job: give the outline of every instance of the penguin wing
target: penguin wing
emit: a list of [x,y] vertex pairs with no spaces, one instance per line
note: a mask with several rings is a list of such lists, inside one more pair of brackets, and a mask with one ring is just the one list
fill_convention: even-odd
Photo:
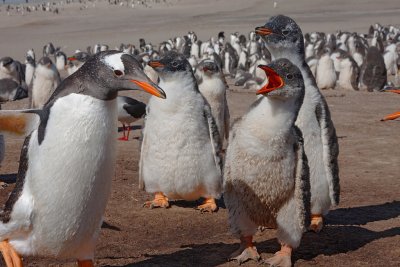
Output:
[[329,187],[329,191],[332,205],[337,206],[339,203],[340,188],[339,179],[339,170],[338,163],[339,147],[335,128],[331,119],[329,109],[325,99],[323,98],[321,102],[316,107],[315,111],[316,117],[320,126],[321,130],[321,136],[323,148],[323,160],[325,168],[326,176],[328,181]]
[[229,137],[230,125],[230,114],[228,105],[226,96],[226,92],[225,91],[224,104],[225,109],[224,112],[224,117],[225,135],[225,139],[227,139],[227,141]]
[[9,134],[20,136],[28,136],[30,133],[38,128],[40,123],[40,110],[0,110],[0,133]]
[[222,145],[220,139],[220,137],[217,126],[214,119],[212,115],[210,106],[208,104],[204,104],[204,117],[206,121],[206,124],[208,127],[211,143],[213,149],[213,153],[216,167],[222,172],[222,158],[221,160]]
[[294,145],[294,149],[296,157],[295,178],[295,197],[297,204],[300,219],[303,218],[302,222],[303,222],[302,228],[305,230],[310,225],[311,211],[311,200],[310,177],[308,161],[306,155],[304,151],[304,143],[301,130],[296,126],[294,126],[294,132],[296,137],[296,141]]

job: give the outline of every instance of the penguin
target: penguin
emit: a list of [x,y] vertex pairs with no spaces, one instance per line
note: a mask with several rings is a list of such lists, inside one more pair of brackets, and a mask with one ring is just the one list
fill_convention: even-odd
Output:
[[58,71],[64,71],[67,65],[67,57],[65,53],[61,51],[57,51],[55,54],[55,64]]
[[204,97],[207,101],[210,106],[212,114],[216,123],[220,138],[220,143],[223,144],[224,140],[228,138],[229,136],[230,118],[229,109],[226,96],[226,92],[227,86],[226,86],[222,71],[219,67],[217,63],[211,60],[202,60],[197,67],[195,72],[199,90]]
[[0,131],[23,135],[27,136],[22,148],[16,185],[5,205],[4,209],[0,216],[0,248],[8,267],[22,267],[21,256],[35,255],[63,259],[76,259],[81,267],[93,266],[94,251],[102,222],[102,218],[110,192],[111,183],[116,163],[117,111],[117,91],[142,89],[165,99],[165,93],[145,76],[138,63],[132,56],[115,51],[101,52],[90,58],[77,72],[65,79],[42,109],[15,111],[1,111],[0,116]]
[[[31,53],[28,51],[25,62],[25,82],[28,88],[30,86],[33,78],[34,73],[36,66],[35,55]],[[29,50],[32,51],[33,53],[33,50]]]
[[323,216],[329,212],[330,207],[338,205],[340,196],[339,169],[338,163],[339,147],[335,128],[330,116],[329,108],[325,99],[321,93],[311,72],[304,58],[304,38],[301,30],[294,20],[286,16],[278,15],[270,18],[264,26],[256,28],[256,32],[265,39],[267,47],[274,59],[283,58],[287,58],[301,70],[305,86],[305,94],[303,103],[296,121],[296,125],[303,132],[305,152],[308,158],[310,168],[311,198],[311,207],[312,217],[310,229],[318,233],[323,228]]
[[[143,103],[135,99],[125,96],[119,96],[117,97],[118,109],[118,121],[122,123],[123,127],[123,137],[122,137],[117,140],[127,141],[129,140],[130,126],[130,124],[136,121],[144,116],[146,112],[146,104]],[[125,133],[125,129],[126,129],[125,125],[127,125],[127,134]]]
[[370,91],[378,91],[382,89],[385,85],[387,81],[387,73],[383,56],[380,52],[377,47],[372,46],[368,49],[365,61],[361,68],[360,85],[360,89]]
[[55,65],[53,63],[48,57],[42,57],[39,61],[35,69],[32,85],[30,89],[32,97],[31,102],[31,108],[42,108],[47,101],[61,82],[60,76]]
[[330,57],[330,53],[329,49],[325,49],[319,59],[316,68],[316,78],[317,86],[321,89],[334,89],[336,84],[337,77],[333,62],[331,58]]
[[[68,59],[72,65],[69,66],[67,71],[69,75],[73,74],[76,71],[83,65],[90,56],[88,53],[84,52],[78,52],[73,55],[74,56],[68,57]],[[97,52],[98,53],[102,51]]]
[[358,86],[359,82],[360,69],[354,59],[347,53],[342,53],[337,56],[338,61],[339,59],[340,69],[337,83],[340,88],[348,90],[359,90]]
[[28,97],[28,93],[26,89],[19,85],[18,83],[11,79],[0,79],[0,103],[3,102],[19,100]]
[[397,75],[398,73],[397,61],[399,57],[398,53],[396,51],[396,44],[394,43],[392,43],[385,48],[385,51],[383,55],[386,69],[389,75]]
[[0,59],[0,79],[4,79],[9,78],[7,79],[12,79],[18,83],[19,84],[26,87],[25,81],[25,77],[23,71],[22,64],[19,62],[15,60],[10,57],[4,57]]
[[161,102],[151,96],[148,104],[143,135],[139,165],[139,187],[150,193],[155,193],[155,199],[144,204],[145,207],[169,207],[169,199],[197,200],[201,197],[205,198],[204,204],[198,206],[199,210],[212,212],[217,210],[215,199],[219,197],[222,191],[221,148],[219,133],[211,112],[210,106],[199,91],[192,69],[185,56],[170,50],[164,57],[157,61],[150,61],[149,65],[157,71],[160,78],[159,86],[164,89],[168,96],[167,100]]
[[237,53],[230,43],[226,43],[225,45],[224,62],[224,72],[225,74],[229,74],[232,78],[235,76],[236,69],[238,64],[238,55]]
[[251,106],[248,112],[235,122],[232,127],[227,150],[224,171],[224,199],[228,211],[230,228],[235,237],[241,240],[240,248],[231,255],[230,260],[236,260],[240,264],[251,259],[258,261],[260,257],[252,241],[252,237],[256,233],[258,226],[263,226],[277,228],[277,238],[281,245],[281,250],[266,262],[273,266],[291,267],[291,251],[299,246],[302,235],[306,230],[310,219],[310,179],[307,158],[304,152],[302,134],[295,124],[305,93],[304,84],[300,70],[286,58],[280,58],[268,65],[259,65],[267,74],[269,82],[256,93],[261,96]]
[[54,45],[50,42],[44,46],[43,49],[43,57],[48,57],[52,55],[54,55],[54,54],[56,50],[54,47]]

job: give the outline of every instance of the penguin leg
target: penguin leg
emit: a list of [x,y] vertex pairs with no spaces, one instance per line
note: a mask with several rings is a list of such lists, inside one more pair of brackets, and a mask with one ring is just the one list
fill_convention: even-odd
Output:
[[128,124],[127,129],[127,134],[126,141],[130,140],[129,139],[130,130],[131,130],[130,124]]
[[22,259],[21,258],[15,250],[9,243],[8,240],[3,240],[5,241],[0,242],[0,250],[2,254],[7,267],[23,267]]
[[313,232],[318,233],[322,230],[323,226],[323,216],[320,214],[313,214],[312,213],[311,218],[310,230],[315,231]]
[[252,260],[259,261],[261,258],[257,251],[257,249],[254,245],[252,241],[253,236],[242,236],[240,237],[241,243],[239,249],[232,253],[229,259],[230,261],[234,260],[241,264],[249,260]]
[[400,117],[400,112],[396,112],[391,114],[390,114],[386,116],[382,119],[381,120],[381,121],[394,120]]
[[91,260],[78,260],[78,267],[94,267],[93,261]]
[[218,207],[214,198],[206,198],[202,205],[198,205],[196,209],[200,210],[202,212],[216,212],[218,209]]
[[275,255],[271,258],[267,259],[265,262],[269,264],[270,266],[289,267],[293,266],[292,265],[291,259],[292,249],[289,245],[281,245],[281,250],[275,253]]
[[155,196],[154,200],[145,202],[143,206],[151,209],[159,207],[163,208],[167,208],[170,206],[168,198],[161,192],[157,192],[156,194],[155,192]]

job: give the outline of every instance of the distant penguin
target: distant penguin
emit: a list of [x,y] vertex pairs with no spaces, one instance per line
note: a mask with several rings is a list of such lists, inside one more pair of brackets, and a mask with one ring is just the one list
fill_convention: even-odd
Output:
[[319,59],[316,68],[316,80],[317,84],[320,89],[334,89],[336,84],[337,77],[335,69],[334,64],[330,56],[329,50],[325,50],[324,52]]
[[387,73],[383,56],[380,52],[377,47],[372,46],[368,49],[365,61],[361,69],[361,73],[360,82],[361,86],[360,87],[361,90],[375,91],[379,91],[383,88],[387,81]]
[[69,65],[68,69],[67,70],[69,75],[70,75],[77,71],[86,61],[90,56],[88,53],[84,52],[78,52],[73,55],[74,56],[68,57],[68,59],[72,65]]
[[248,260],[259,260],[260,256],[252,240],[259,226],[264,226],[277,228],[277,237],[281,247],[280,251],[266,261],[272,266],[291,267],[292,250],[299,246],[302,236],[309,224],[310,218],[310,181],[308,163],[304,152],[302,132],[294,125],[305,95],[304,84],[300,70],[287,59],[279,59],[266,66],[260,66],[267,74],[269,83],[257,92],[261,96],[251,106],[248,112],[235,122],[232,128],[226,155],[224,174],[224,200],[228,211],[230,228],[235,237],[240,238],[240,248],[231,255],[230,259],[235,260],[240,264]]
[[49,57],[53,55],[54,55],[54,54],[56,50],[54,47],[54,45],[50,42],[44,46],[43,49],[43,57]]
[[24,88],[12,79],[0,79],[0,103],[3,102],[19,100],[28,97],[28,92],[26,88]]
[[[43,109],[36,110],[0,111],[0,131],[27,136],[22,147],[16,185],[6,203],[4,209],[0,215],[0,249],[8,266],[22,266],[22,256],[32,255],[78,260],[78,267],[92,267],[95,249],[106,206],[111,190],[111,184],[116,164],[117,110],[116,98],[120,90],[145,90],[161,97],[165,97],[164,92],[156,85],[151,83],[141,70],[139,63],[131,56],[113,51],[106,53],[100,53],[90,59],[79,71],[67,78],[57,89]],[[18,120],[18,127],[12,122]]]
[[67,63],[67,57],[65,53],[61,51],[57,51],[55,54],[55,64],[58,71],[64,71],[66,69]]
[[225,74],[229,74],[232,77],[234,77],[238,63],[238,55],[237,53],[230,43],[226,43],[225,45],[224,64],[224,72]]
[[9,78],[7,79],[12,79],[18,83],[18,84],[23,85],[25,84],[25,76],[22,68],[22,64],[19,62],[15,60],[10,57],[4,57],[0,59],[0,79],[4,79]]
[[229,134],[230,121],[230,117],[226,94],[226,86],[222,71],[219,67],[214,61],[209,60],[205,60],[200,62],[196,69],[196,76],[198,84],[199,90],[205,98],[210,106],[212,114],[214,118],[219,132],[221,145],[225,141],[223,140],[228,138]]
[[311,194],[311,209],[312,215],[310,229],[318,233],[323,228],[323,216],[329,212],[330,207],[338,205],[340,196],[339,169],[338,162],[339,146],[335,128],[330,115],[330,111],[324,96],[321,93],[312,74],[305,61],[304,54],[304,40],[301,29],[294,20],[286,16],[278,15],[270,18],[264,26],[256,28],[256,32],[265,39],[266,45],[274,59],[283,58],[287,58],[300,69],[303,77],[305,88],[305,94],[303,104],[300,109],[296,124],[303,133],[304,141],[304,149],[308,159],[310,168]]
[[337,83],[338,87],[343,89],[350,90],[359,90],[358,84],[359,86],[360,69],[357,64],[354,60],[350,55],[346,53],[343,53],[337,56],[340,66],[340,69]]
[[215,201],[222,193],[221,146],[217,127],[213,118],[210,107],[199,91],[191,66],[183,55],[171,51],[158,61],[150,61],[149,64],[158,72],[160,79],[159,86],[164,89],[168,98],[162,102],[155,98],[150,98],[148,105],[143,136],[139,166],[139,186],[148,192],[156,194],[154,200],[145,203],[145,207],[169,207],[169,199],[197,200],[201,197],[205,198],[204,204],[197,207],[202,211],[215,212],[218,208]]
[[[124,141],[129,141],[130,124],[138,120],[144,116],[146,112],[146,104],[143,103],[135,99],[125,96],[117,96],[118,112],[118,121],[122,123],[123,127],[123,137],[118,139]],[[126,132],[126,127],[127,129],[127,135]]]
[[392,43],[393,44],[388,45],[385,49],[384,55],[383,55],[386,68],[388,74],[391,75],[397,75],[398,73],[398,68],[397,63],[399,56],[399,55],[396,51],[396,44]]
[[34,53],[33,55],[28,51],[25,62],[25,82],[28,87],[30,86],[33,78],[34,72],[36,67],[36,63]]
[[32,95],[31,100],[31,108],[42,108],[49,99],[57,87],[61,82],[60,75],[52,61],[47,57],[42,57],[39,61],[36,67],[30,90]]

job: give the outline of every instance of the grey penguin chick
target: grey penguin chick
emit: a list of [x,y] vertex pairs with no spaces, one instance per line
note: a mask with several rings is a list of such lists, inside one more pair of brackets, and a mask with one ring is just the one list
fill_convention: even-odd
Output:
[[47,57],[42,57],[39,61],[35,69],[30,89],[31,95],[31,108],[42,108],[49,99],[57,87],[61,82],[60,75],[56,67],[51,60]]
[[200,62],[196,69],[195,75],[198,83],[199,90],[205,98],[210,106],[212,114],[215,120],[219,133],[221,141],[222,145],[225,138],[226,140],[229,136],[230,118],[229,109],[226,96],[226,91],[227,87],[223,75],[222,71],[214,60],[204,60]]
[[144,203],[146,207],[169,207],[169,199],[197,200],[201,197],[206,198],[204,204],[197,207],[202,211],[208,211],[212,212],[217,210],[215,199],[219,197],[222,191],[222,176],[220,152],[221,146],[217,127],[211,113],[210,107],[198,89],[196,81],[191,66],[184,55],[169,50],[159,61],[150,61],[149,65],[157,71],[160,79],[159,86],[164,89],[168,97],[165,101],[160,101],[156,98],[151,97],[147,107],[147,115],[145,121],[139,166],[139,187],[150,193],[155,193],[155,200]]
[[368,48],[366,57],[364,62],[361,68],[361,72],[360,83],[361,84],[360,89],[364,90],[373,91],[380,91],[385,85],[387,81],[387,72],[385,64],[384,59],[378,48],[374,46]]
[[338,161],[339,147],[335,128],[331,118],[328,105],[324,97],[321,93],[311,72],[305,60],[304,53],[304,38],[301,30],[294,20],[286,16],[278,15],[270,18],[265,25],[256,28],[256,33],[260,35],[265,39],[267,47],[274,59],[283,58],[287,58],[300,69],[303,77],[305,88],[305,94],[303,103],[296,121],[296,125],[302,130],[304,141],[304,147],[308,160],[310,169],[311,197],[311,206],[312,218],[310,227],[312,231],[319,232],[323,226],[323,216],[327,214],[331,206],[338,205],[340,195],[339,172]]
[[63,81],[42,109],[13,111],[0,111],[0,132],[7,132],[22,135],[27,135],[21,151],[20,162],[16,185],[0,214],[0,248],[8,267],[22,267],[21,255],[31,255],[78,260],[79,266],[92,267],[95,247],[99,234],[102,219],[110,192],[112,179],[116,163],[117,115],[117,93],[122,90],[136,90],[141,89],[165,98],[165,93],[145,76],[139,62],[132,56],[115,51],[100,52],[92,57],[76,72]]
[[304,98],[304,84],[300,70],[288,60],[281,58],[267,65],[260,66],[267,74],[269,82],[256,93],[262,95],[250,108],[232,127],[226,154],[224,173],[224,199],[229,212],[229,220],[231,232],[241,240],[240,248],[231,255],[231,259],[242,263],[250,259],[259,261],[260,257],[252,241],[252,237],[256,233],[258,226],[264,226],[277,228],[277,237],[282,249],[266,262],[274,266],[291,266],[291,257],[292,249],[298,248],[303,232],[307,229],[310,217],[310,195],[309,172],[307,161],[304,151],[301,131],[294,125]]

